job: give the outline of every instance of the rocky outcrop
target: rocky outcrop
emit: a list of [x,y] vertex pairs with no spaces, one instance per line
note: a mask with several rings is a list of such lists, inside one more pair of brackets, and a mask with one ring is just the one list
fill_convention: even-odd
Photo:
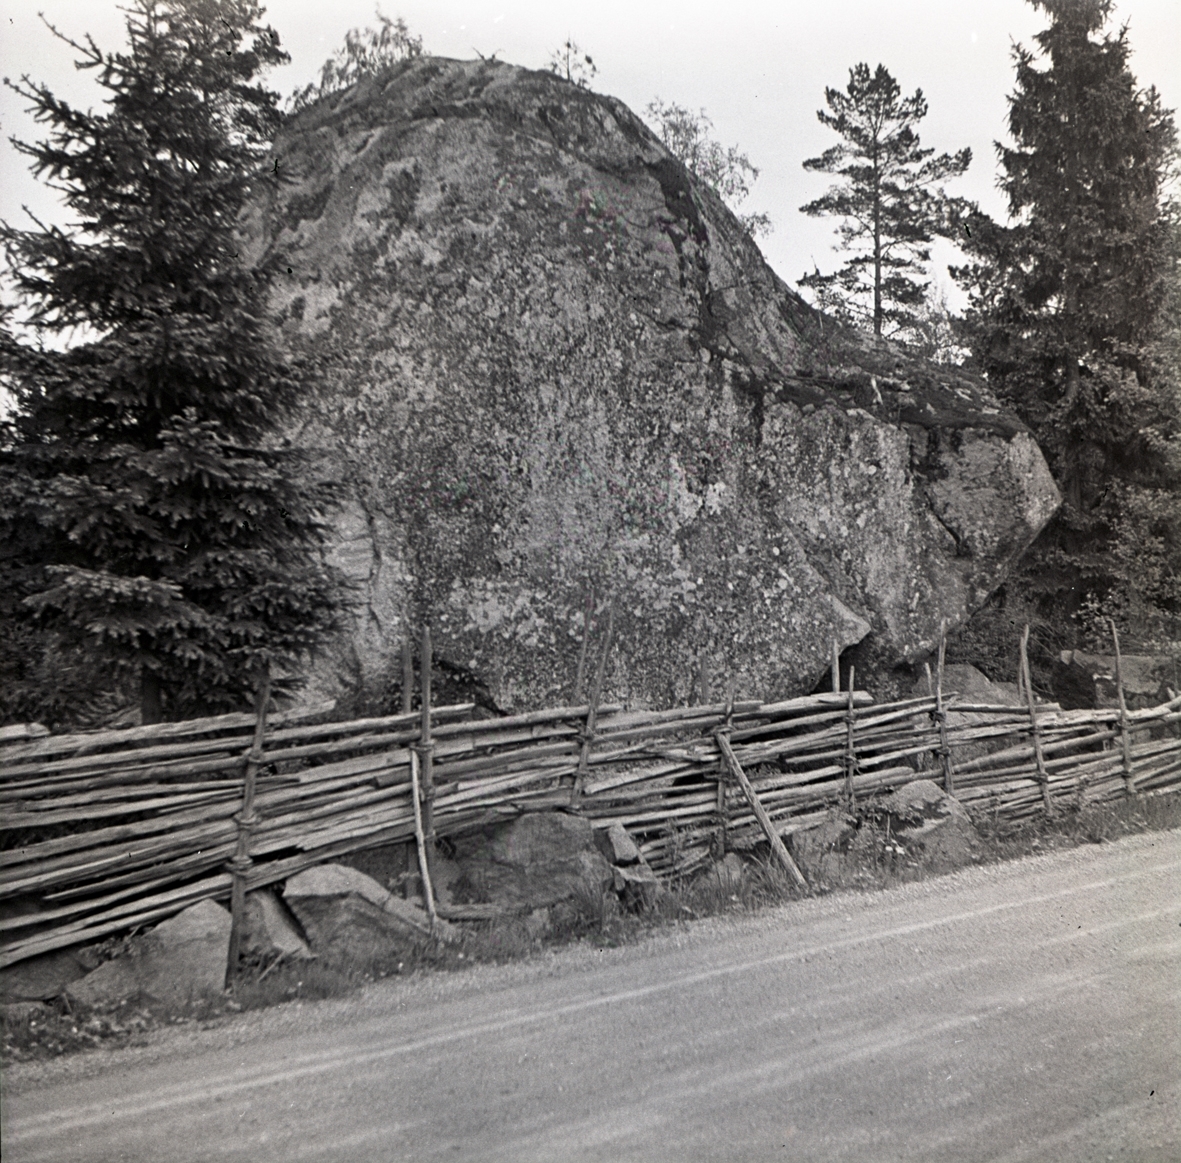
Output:
[[[776,277],[734,217],[690,176],[625,105],[546,75],[495,62],[418,58],[324,101],[290,120],[274,147],[278,178],[256,202],[244,227],[248,255],[282,260],[274,301],[289,349],[312,356],[321,373],[292,435],[326,452],[328,470],[346,479],[351,499],[333,519],[337,558],[363,594],[354,634],[319,680],[378,688],[392,670],[405,628],[430,619],[438,656],[477,675],[498,707],[551,704],[572,695],[588,599],[600,613],[614,600],[616,635],[604,695],[640,706],[688,700],[704,671],[767,697],[808,689],[827,665],[834,636],[843,648],[872,635],[882,658],[899,663],[928,653],[944,618],[954,626],[980,604],[1055,510],[1059,498],[1032,436],[971,376],[927,365],[820,317]],[[591,659],[604,630],[595,619]]]

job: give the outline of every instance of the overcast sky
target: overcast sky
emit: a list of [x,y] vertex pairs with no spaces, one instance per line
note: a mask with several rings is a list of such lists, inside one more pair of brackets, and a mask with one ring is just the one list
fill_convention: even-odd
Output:
[[[831,221],[806,218],[797,209],[827,188],[827,176],[806,173],[800,164],[835,142],[836,136],[816,121],[825,86],[844,87],[851,65],[884,63],[908,95],[921,86],[931,109],[920,129],[923,144],[944,152],[972,147],[972,168],[950,188],[1002,218],[1006,209],[995,187],[994,141],[1005,136],[1006,99],[1013,87],[1012,43],[1030,44],[1046,18],[1024,0],[733,0],[705,5],[688,0],[599,0],[575,5],[529,0],[385,0],[384,13],[403,17],[429,53],[465,59],[481,54],[529,67],[543,67],[568,34],[593,57],[599,71],[591,87],[620,98],[639,114],[655,96],[709,113],[722,144],[740,146],[762,172],[744,209],[768,211],[776,229],[760,243],[771,265],[792,285],[814,263],[826,272],[838,266]],[[72,50],[56,41],[38,19],[38,11],[76,39],[89,31],[103,48],[123,45],[123,18],[113,0],[0,0],[3,23],[3,74],[45,80],[57,94],[86,107],[101,99],[89,73],[74,72]],[[315,78],[324,59],[342,44],[347,29],[373,23],[374,0],[272,0],[265,18],[277,28],[293,63],[271,74],[270,83],[285,94]],[[1156,85],[1169,109],[1181,105],[1181,4],[1176,0],[1120,0],[1114,23],[1128,22],[1133,70],[1142,86]],[[0,215],[15,225],[23,220],[22,203],[50,215],[54,206],[26,171],[26,162],[4,144]],[[22,102],[6,89],[0,97],[3,136],[35,137],[38,129],[22,111]]]

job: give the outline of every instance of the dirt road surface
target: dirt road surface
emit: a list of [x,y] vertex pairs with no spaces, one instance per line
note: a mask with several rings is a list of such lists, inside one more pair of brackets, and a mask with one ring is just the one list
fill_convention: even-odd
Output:
[[163,1031],[146,1046],[9,1069],[4,1086],[3,1152],[6,1163],[87,1161],[353,1160],[608,1161],[784,1160],[1166,1162],[1181,1157],[1181,832],[1170,831],[962,873],[878,894],[827,896],[749,917],[712,920],[624,949],[572,948],[523,964],[381,983],[354,999],[278,1007],[208,1029]]

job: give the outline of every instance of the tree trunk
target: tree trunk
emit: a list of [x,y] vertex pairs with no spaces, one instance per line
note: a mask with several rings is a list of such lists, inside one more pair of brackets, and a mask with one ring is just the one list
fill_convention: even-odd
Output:
[[882,332],[881,249],[881,194],[876,149],[873,160],[874,175],[873,179],[874,193],[873,211],[874,219],[874,298],[873,327],[875,337],[880,337]]
[[158,675],[153,671],[144,666],[141,675],[141,720],[144,725],[158,723],[163,721],[163,714],[160,681]]

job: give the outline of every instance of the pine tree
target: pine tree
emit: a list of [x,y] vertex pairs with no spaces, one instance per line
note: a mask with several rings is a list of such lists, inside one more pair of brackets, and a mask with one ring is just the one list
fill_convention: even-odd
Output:
[[[270,269],[246,267],[239,256],[235,224],[249,194],[279,167],[265,159],[279,116],[275,96],[255,80],[261,71],[286,59],[253,0],[134,0],[127,19],[128,50],[111,54],[56,34],[80,54],[78,67],[93,70],[107,101],[103,112],[77,110],[26,77],[15,87],[49,131],[46,141],[16,144],[77,219],[71,228],[0,226],[21,319],[10,313],[0,334],[0,373],[17,406],[0,431],[0,580],[5,618],[21,625],[11,640],[33,641],[109,687],[121,679],[139,686],[144,721],[245,706],[262,667],[273,666],[290,688],[300,656],[336,625],[340,589],[323,556],[321,517],[333,490],[298,478],[306,458],[275,435],[299,388],[299,370],[284,363],[273,346],[265,304]],[[36,685],[36,662],[10,655],[2,669]]]
[[1103,32],[1113,7],[1109,0],[1032,0],[1051,20],[1036,39],[1040,52],[1015,48],[1016,88],[1010,99],[1010,145],[998,145],[1001,187],[1008,196],[1010,220],[1004,227],[977,215],[962,241],[972,262],[953,273],[970,293],[968,323],[976,358],[992,383],[1033,429],[1064,492],[1065,505],[1027,562],[1024,586],[1058,621],[1071,612],[1096,625],[1113,613],[1138,637],[1159,636],[1169,618],[1181,613],[1181,398],[1175,363],[1165,356],[1177,324],[1177,209],[1164,195],[1169,169],[1176,157],[1176,129],[1154,90],[1141,90],[1129,69],[1127,31]]
[[942,184],[965,173],[971,161],[970,149],[935,157],[933,149],[922,149],[915,127],[929,111],[921,90],[903,99],[898,83],[880,63],[872,74],[864,62],[851,69],[846,91],[825,88],[828,111],[818,110],[818,119],[845,139],[819,156],[803,162],[805,169],[838,175],[843,181],[800,209],[805,215],[840,217],[840,249],[853,253],[840,271],[825,275],[817,271],[800,279],[799,284],[813,289],[822,307],[833,309],[850,320],[871,326],[875,335],[905,333],[919,322],[919,310],[927,298],[928,284],[921,278],[930,260],[930,244],[936,236],[954,237],[969,206],[964,200],[947,196]]
[[591,56],[583,51],[570,35],[565,42],[551,54],[549,65],[550,72],[581,88],[589,88],[590,81],[597,75],[598,70]]

